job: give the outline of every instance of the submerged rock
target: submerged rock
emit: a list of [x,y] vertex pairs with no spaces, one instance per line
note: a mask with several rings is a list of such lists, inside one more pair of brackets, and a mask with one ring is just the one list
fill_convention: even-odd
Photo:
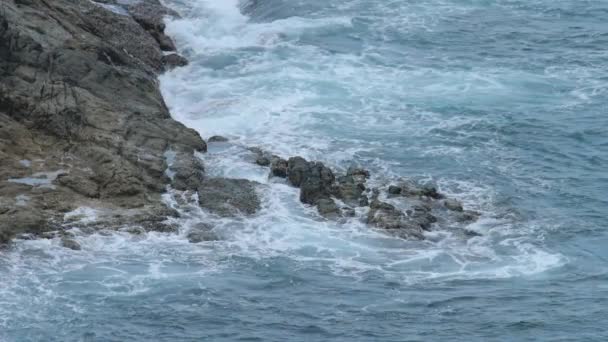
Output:
[[73,250],[81,250],[81,248],[80,244],[76,241],[70,238],[65,237],[61,239],[61,245],[66,248]]
[[213,226],[209,224],[205,223],[199,223],[188,232],[186,237],[190,243],[198,243],[208,241],[215,241],[219,240],[218,236],[213,232]]
[[423,237],[422,226],[417,221],[409,219],[405,214],[397,209],[391,204],[377,200],[374,200],[370,205],[370,210],[368,214],[367,221],[370,224],[378,228],[385,230],[391,234],[404,238],[422,239]]
[[260,201],[257,195],[255,187],[260,184],[253,181],[242,179],[213,178],[204,180],[198,189],[199,203],[201,207],[221,216],[251,215],[257,212],[260,208]]
[[463,206],[461,202],[455,199],[447,199],[443,201],[444,206],[448,209],[454,211],[462,212],[463,210]]
[[210,137],[207,141],[210,142],[228,142],[229,140],[228,138],[221,136],[216,136],[218,135]]

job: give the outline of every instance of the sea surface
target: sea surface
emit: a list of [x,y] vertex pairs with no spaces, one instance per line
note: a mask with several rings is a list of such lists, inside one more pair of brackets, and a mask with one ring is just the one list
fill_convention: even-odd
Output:
[[[63,249],[58,240],[17,241],[12,250],[0,252],[0,341],[607,341],[608,331],[608,1],[601,0],[264,0],[241,2],[234,0],[165,0],[183,16],[167,22],[167,29],[191,64],[161,76],[161,88],[174,117],[207,137],[219,134],[232,139],[230,144],[211,144],[204,158],[208,174],[261,181],[262,212],[251,218],[219,219],[193,208],[180,220],[180,234],[76,234],[82,251]],[[483,216],[466,227],[448,221],[434,227],[424,241],[404,241],[372,230],[356,218],[341,223],[326,221],[298,201],[298,190],[267,176],[268,170],[251,163],[247,146],[258,146],[285,157],[299,155],[343,170],[353,164],[370,169],[373,183],[383,186],[404,177],[432,183]],[[221,241],[190,244],[185,235],[196,222],[212,222]],[[462,228],[481,235],[462,234]]]

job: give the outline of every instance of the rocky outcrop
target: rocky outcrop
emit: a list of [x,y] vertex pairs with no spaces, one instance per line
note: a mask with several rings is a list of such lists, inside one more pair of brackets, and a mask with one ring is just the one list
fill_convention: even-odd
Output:
[[[184,64],[180,57],[166,57],[162,50],[174,50],[173,42],[164,33],[163,15],[173,15],[156,0],[146,0],[123,8],[113,1],[63,0],[5,0],[0,3],[0,243],[19,233],[39,233],[63,226],[65,213],[83,205],[115,213],[114,221],[141,224],[142,219],[135,211],[160,218],[166,211],[160,196],[169,184],[183,190],[197,190],[201,184],[203,167],[193,153],[206,151],[206,144],[197,133],[172,119],[160,93],[156,76],[166,68]],[[170,177],[165,153],[169,150],[176,152],[176,160]],[[166,229],[159,218],[152,224],[144,224],[149,228]]]
[[[437,215],[445,216],[445,211],[454,213],[452,220],[458,222],[472,222],[480,215],[472,211],[465,211],[461,202],[441,194],[435,186],[417,184],[411,181],[404,181],[386,187],[384,192],[386,199],[380,200],[382,192],[376,188],[371,189],[366,186],[371,172],[353,165],[344,174],[336,176],[330,168],[319,162],[311,162],[301,157],[292,157],[287,160],[257,148],[248,149],[254,153],[255,161],[258,165],[270,167],[270,177],[286,178],[290,184],[300,189],[300,202],[316,207],[320,215],[329,219],[340,219],[357,216],[357,208],[361,208],[367,213],[363,219],[366,223],[387,233],[401,238],[414,239],[424,239],[424,231],[430,230],[439,219]],[[387,201],[398,201],[399,207]]]

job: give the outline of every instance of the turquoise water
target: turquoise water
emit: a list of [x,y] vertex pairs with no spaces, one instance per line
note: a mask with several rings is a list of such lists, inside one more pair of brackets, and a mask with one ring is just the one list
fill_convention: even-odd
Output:
[[[239,3],[235,0],[166,0],[184,16],[168,23],[168,30],[192,64],[162,76],[161,87],[174,116],[206,137],[219,134],[232,138],[232,145],[212,145],[204,157],[209,174],[253,179],[262,182],[263,212],[249,219],[220,220],[196,209],[184,215],[181,234],[132,236],[126,233],[78,235],[83,251],[64,250],[56,240],[19,241],[12,251],[0,253],[0,341],[421,341],[436,340],[465,341],[605,341],[608,337],[608,217],[608,2],[596,0],[415,0],[376,1],[368,0],[262,0]],[[434,182],[445,192],[484,214],[478,222],[465,227],[449,221],[435,227],[424,242],[402,241],[371,230],[356,218],[344,223],[326,222],[298,201],[298,190],[266,176],[267,171],[249,163],[245,146],[260,146],[287,157],[297,155],[320,160],[341,170],[356,162],[372,170],[375,184],[387,184],[403,176]],[[191,225],[199,221],[212,222],[223,241],[189,244],[184,236]],[[458,234],[461,227],[483,234],[469,239]]]

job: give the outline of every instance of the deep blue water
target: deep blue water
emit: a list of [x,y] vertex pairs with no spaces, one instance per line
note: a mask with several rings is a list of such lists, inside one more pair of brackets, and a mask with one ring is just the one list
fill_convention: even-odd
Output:
[[[241,4],[234,0],[167,0],[184,18],[169,22],[168,29],[192,64],[163,76],[160,84],[174,116],[207,137],[218,133],[232,138],[232,145],[211,145],[205,160],[209,174],[253,179],[265,183],[263,212],[250,219],[220,220],[200,211],[187,214],[178,236],[152,233],[140,237],[123,233],[77,236],[83,251],[65,250],[54,240],[17,242],[12,251],[0,253],[0,341],[526,341],[603,341],[608,339],[608,121],[608,1],[575,0],[260,0]],[[288,157],[298,154],[343,169],[355,162],[371,169],[379,186],[405,176],[430,181],[483,215],[479,221],[466,227],[483,235],[468,239],[457,233],[458,223],[439,224],[424,242],[402,241],[373,231],[356,219],[344,223],[326,222],[298,201],[297,190],[266,177],[267,171],[248,162],[245,147],[256,145]],[[223,241],[189,245],[184,234],[198,221],[213,222]]]

